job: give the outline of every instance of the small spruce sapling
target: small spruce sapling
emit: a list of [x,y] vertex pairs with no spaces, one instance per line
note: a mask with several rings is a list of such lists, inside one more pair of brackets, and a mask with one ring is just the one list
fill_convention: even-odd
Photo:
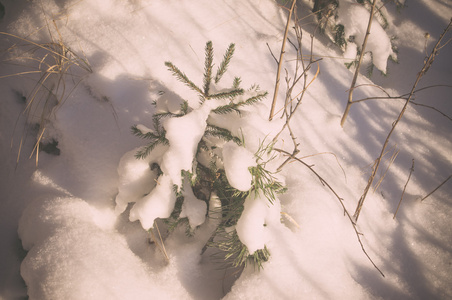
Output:
[[[360,53],[364,49],[360,49],[364,36],[367,23],[372,5],[372,0],[315,0],[313,11],[316,15],[318,24],[320,31],[328,36],[341,50],[351,61],[345,64],[347,68],[356,67]],[[397,48],[395,44],[395,37],[388,36],[388,31],[389,23],[385,6],[381,0],[377,0],[373,17],[376,21],[371,32],[372,36],[371,41],[365,50],[367,69],[366,75],[371,77],[374,66],[381,71],[384,76],[387,72],[387,59],[397,62]],[[393,1],[398,9],[404,5],[399,1]]]
[[[251,252],[235,228],[240,219],[245,208],[255,199],[266,199],[265,208],[275,206],[279,220],[280,209],[275,205],[277,193],[284,192],[284,186],[267,167],[267,163],[275,158],[271,146],[261,147],[255,154],[246,149],[244,136],[233,132],[229,129],[215,124],[215,117],[220,115],[228,117],[234,114],[241,116],[244,108],[260,101],[266,96],[268,92],[260,92],[258,85],[246,90],[240,87],[241,81],[238,76],[233,79],[232,87],[222,90],[218,85],[226,72],[235,50],[234,44],[230,44],[215,73],[214,70],[212,41],[206,43],[203,83],[200,87],[191,80],[178,68],[170,62],[165,63],[171,73],[190,89],[197,93],[199,100],[199,107],[191,107],[186,100],[181,101],[179,110],[158,109],[151,120],[154,128],[150,129],[143,125],[135,125],[131,128],[133,134],[149,142],[135,152],[135,159],[139,162],[130,162],[144,167],[154,175],[148,177],[149,189],[141,189],[139,193],[149,190],[146,194],[127,198],[136,204],[131,208],[129,217],[131,221],[140,220],[144,230],[152,228],[156,218],[164,219],[170,230],[185,223],[187,234],[192,235],[197,227],[203,224],[209,211],[215,210],[209,205],[214,197],[218,199],[221,207],[216,215],[218,226],[206,246],[218,249],[227,263],[235,267],[245,266],[250,260],[260,267],[270,254],[265,244]],[[117,198],[117,213],[122,213],[127,205],[122,194],[130,193],[129,185],[133,185],[125,169],[125,167],[118,168],[120,175],[120,186]],[[249,178],[249,183],[237,183],[232,179],[238,175],[242,178]],[[126,165],[128,159],[124,159],[119,165]],[[159,101],[155,101],[154,106],[159,107]],[[242,220],[245,227],[250,224]],[[233,161],[240,158],[239,164]],[[259,227],[266,226],[262,222]],[[150,178],[157,182],[150,182]]]

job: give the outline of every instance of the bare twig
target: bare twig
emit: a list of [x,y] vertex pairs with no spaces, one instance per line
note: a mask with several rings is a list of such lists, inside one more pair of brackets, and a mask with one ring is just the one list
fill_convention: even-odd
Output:
[[[368,97],[353,101],[353,103],[355,103],[372,100],[405,100],[405,102],[407,98],[402,96],[390,96],[388,97],[385,96],[381,97]],[[418,103],[413,100],[409,103],[412,105],[423,107],[433,110],[437,112],[443,116],[451,121],[452,121],[452,117],[443,112],[435,107],[428,105],[420,103]]]
[[410,181],[411,176],[414,171],[414,167],[415,161],[416,160],[412,159],[412,164],[408,178],[404,187],[402,193],[401,197],[396,210],[394,214],[393,219],[395,219],[400,206],[403,199],[404,194],[409,181]]
[[320,155],[323,155],[328,154],[334,156],[335,159],[338,165],[342,171],[343,175],[344,173],[344,178],[346,182],[347,180],[347,179],[345,171],[340,163],[338,158],[336,154],[332,152],[320,152],[322,153],[318,153],[301,157],[300,159],[303,159]]
[[[297,39],[297,44],[291,43],[296,51],[297,53],[297,58],[295,61],[295,68],[293,77],[293,81],[290,77],[286,69],[286,79],[287,87],[284,106],[278,112],[283,111],[281,118],[285,117],[286,121],[282,128],[273,138],[273,142],[276,142],[281,133],[287,128],[291,136],[294,146],[293,154],[297,154],[298,152],[296,139],[289,125],[291,119],[296,111],[300,106],[305,93],[310,84],[307,83],[308,73],[313,63],[317,62],[312,59],[312,53],[309,57],[309,64],[306,65],[303,59],[302,38],[302,31],[298,23],[298,17],[295,9],[294,14],[295,24],[294,28]],[[295,97],[291,96],[293,95],[295,87],[301,82],[303,86],[301,92]],[[313,47],[313,36],[311,36],[311,54]],[[301,70],[301,74],[299,74],[300,68]]]
[[346,119],[347,117],[352,104],[353,104],[353,93],[359,72],[359,71],[365,51],[367,43],[368,37],[369,37],[375,9],[376,0],[373,0],[369,18],[368,25],[364,39],[361,49],[361,51],[354,75],[349,92],[347,105],[341,120],[341,126],[343,127]]
[[[388,96],[382,96],[368,97],[357,100],[354,100],[353,103],[364,102],[364,101],[373,100],[387,100],[398,99],[402,99],[406,100],[410,93],[402,94],[404,95],[394,96],[390,96],[385,90],[380,87],[379,88]],[[428,89],[441,87],[445,87],[452,88],[452,85],[445,85],[440,84],[436,85],[433,85],[420,88],[414,91],[414,93],[415,93]],[[416,102],[415,104],[413,100],[411,104],[421,105],[417,103]],[[365,85],[361,85],[359,86],[363,86]],[[357,88],[359,87],[355,87],[355,89]]]
[[419,103],[412,101],[411,100],[411,104],[414,105],[415,105],[431,109],[437,112],[447,118],[451,121],[452,121],[452,117],[444,113],[438,109],[432,106],[427,105]]
[[402,118],[416,90],[417,85],[434,61],[436,56],[438,53],[438,49],[441,45],[441,42],[445,35],[450,29],[452,26],[452,18],[448,25],[438,39],[428,58],[426,58],[423,67],[419,73],[414,83],[410,93],[397,119],[393,122],[392,127],[385,141],[381,151],[380,156],[376,160],[375,166],[371,175],[369,178],[368,183],[358,203],[354,216],[355,222],[357,222],[359,215],[368,192],[370,187],[377,172],[383,155],[389,142],[389,140],[397,125]]
[[431,192],[422,198],[421,201],[425,200],[425,199],[431,195],[436,191],[443,185],[451,178],[452,178],[452,175],[451,175],[445,180],[437,187]]
[[268,43],[266,43],[267,46],[270,52],[270,53],[274,59],[277,64],[279,64],[278,60],[277,59],[273,53],[273,52],[270,47]]
[[280,79],[280,75],[282,64],[283,58],[285,51],[285,46],[289,29],[290,25],[290,23],[296,2],[296,0],[293,0],[291,8],[289,12],[289,13],[286,25],[285,32],[280,53],[280,58],[278,62],[278,67],[276,79],[275,88],[272,104],[270,112],[269,118],[270,122],[273,119],[277,96],[279,88]]

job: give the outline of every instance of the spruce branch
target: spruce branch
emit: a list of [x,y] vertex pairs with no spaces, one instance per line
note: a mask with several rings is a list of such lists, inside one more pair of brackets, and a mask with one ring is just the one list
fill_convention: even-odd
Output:
[[206,56],[205,60],[204,73],[204,84],[203,88],[204,92],[204,95],[209,95],[210,86],[212,79],[213,58],[213,49],[212,42],[210,41],[206,43],[205,52],[205,56]]
[[136,158],[139,159],[143,159],[147,157],[155,148],[157,146],[161,144],[164,145],[169,145],[169,141],[166,139],[155,139],[147,145],[139,149],[135,155]]
[[221,139],[227,142],[229,141],[233,141],[234,142],[238,145],[242,145],[242,143],[241,139],[235,136],[228,130],[224,128],[209,124],[207,124],[204,136],[213,136]]
[[234,98],[236,97],[244,94],[244,90],[240,88],[236,89],[234,89],[230,91],[220,92],[215,94],[209,95],[205,98],[210,99],[221,99]]
[[233,83],[233,87],[234,89],[238,89],[240,87],[241,79],[240,77],[235,77]]
[[223,257],[225,262],[232,267],[237,268],[242,267],[246,267],[251,257],[253,263],[258,266],[258,270],[259,269],[263,268],[263,262],[269,261],[270,253],[268,249],[265,245],[264,249],[260,249],[256,251],[252,254],[250,254],[247,248],[240,240],[236,231],[235,230],[231,233],[228,233],[223,230],[217,234],[225,239],[219,242],[212,241],[208,246],[215,247],[227,254]]
[[259,164],[255,167],[249,168],[252,175],[253,181],[253,192],[257,195],[261,192],[265,198],[272,204],[273,204],[276,199],[276,194],[280,194],[284,193],[287,189],[282,183],[277,180],[273,173],[266,169],[264,167],[262,164]]
[[135,125],[131,127],[132,134],[140,138],[150,140],[150,142],[145,146],[139,149],[135,155],[136,159],[143,159],[149,155],[156,146],[161,145],[169,145],[169,141],[166,137],[166,132],[160,125],[159,120],[154,118],[154,125],[156,133],[152,131],[144,133]]
[[241,114],[240,107],[245,106],[252,105],[260,101],[268,95],[268,94],[269,93],[265,92],[251,97],[244,101],[241,101],[237,103],[232,102],[226,105],[220,106],[211,111],[214,113],[219,114],[226,114],[231,112],[235,112],[240,115]]
[[223,60],[220,65],[217,71],[215,78],[215,83],[217,84],[221,79],[224,74],[227,70],[228,66],[233,55],[235,50],[235,44],[231,43],[226,51],[226,52],[224,55]]
[[203,91],[186,76],[186,74],[181,71],[175,66],[170,62],[165,62],[165,64],[172,73],[177,79],[185,84],[191,89],[199,93],[199,94],[204,95]]

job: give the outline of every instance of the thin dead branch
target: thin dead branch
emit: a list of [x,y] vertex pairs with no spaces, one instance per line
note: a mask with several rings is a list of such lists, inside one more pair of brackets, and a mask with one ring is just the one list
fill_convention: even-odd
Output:
[[403,189],[401,197],[396,210],[394,214],[393,219],[395,219],[398,211],[400,207],[401,203],[403,199],[404,193],[405,195],[406,188],[413,172],[414,172],[414,167],[415,161],[416,160],[412,159],[412,164],[408,178]]
[[[357,100],[354,100],[353,103],[366,102],[364,101],[375,100],[407,100],[409,95],[409,93],[397,96],[392,96],[387,93],[383,88],[376,86],[374,86],[379,88],[388,96],[380,96],[368,97]],[[435,111],[452,121],[452,117],[446,114],[440,110],[432,106],[415,102],[413,99],[409,104],[427,108]],[[415,93],[432,88],[436,88],[443,87],[452,88],[452,86],[450,85],[439,84],[437,85],[433,85],[421,88],[418,89],[413,92]],[[364,86],[365,85],[362,85],[355,87],[355,89],[359,87]]]
[[421,201],[423,201],[431,195],[436,191],[450,179],[452,178],[452,175],[451,175],[445,180],[431,192],[422,198]]
[[278,66],[274,93],[272,104],[269,117],[269,121],[273,120],[275,106],[276,104],[277,96],[279,88],[280,78],[281,69],[283,60],[283,57],[285,52],[285,48],[287,37],[289,31],[290,23],[295,6],[297,0],[293,0],[291,8],[289,12],[289,13],[286,25],[285,32],[283,39],[280,53],[280,57],[278,62]]
[[375,186],[373,190],[374,193],[377,189],[378,189],[385,177],[390,168],[394,162],[396,158],[398,155],[399,151],[397,148],[397,146],[395,146],[393,152],[393,153],[390,159],[387,167],[385,171]]

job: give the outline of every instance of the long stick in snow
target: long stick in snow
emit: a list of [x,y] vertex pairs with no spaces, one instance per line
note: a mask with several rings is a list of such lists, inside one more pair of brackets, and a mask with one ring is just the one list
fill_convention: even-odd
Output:
[[359,58],[352,81],[351,86],[349,90],[348,100],[347,105],[341,120],[341,127],[343,127],[346,119],[347,117],[352,104],[354,103],[352,99],[353,95],[353,90],[354,90],[357,79],[364,54],[367,43],[368,37],[370,34],[371,26],[373,19],[374,12],[376,3],[376,0],[374,0],[371,9],[367,28],[366,32],[361,49],[361,52]]
[[293,0],[292,4],[287,21],[284,36],[280,53],[280,57],[278,63],[277,77],[276,78],[274,95],[273,97],[271,109],[269,117],[269,122],[273,119],[276,102],[278,92],[279,88],[280,79],[280,75],[282,64],[283,57],[285,52],[285,46],[289,29],[290,23],[290,19],[291,21],[293,11],[295,6],[296,0]]

